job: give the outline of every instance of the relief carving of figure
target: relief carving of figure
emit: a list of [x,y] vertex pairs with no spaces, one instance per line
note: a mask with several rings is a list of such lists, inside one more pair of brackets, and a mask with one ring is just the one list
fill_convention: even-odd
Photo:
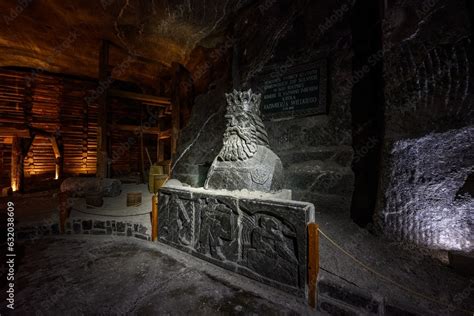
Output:
[[223,204],[215,204],[201,209],[201,223],[199,231],[199,242],[196,248],[200,252],[206,255],[222,260],[234,260],[237,256],[237,215],[229,208]]
[[[289,284],[297,283],[298,277],[298,261],[293,241],[297,235],[275,218],[267,216],[261,216],[258,221],[258,226],[253,229],[251,233],[251,244],[248,250],[248,265],[263,275],[277,275],[281,282]],[[268,265],[273,266],[272,271],[267,270]]]

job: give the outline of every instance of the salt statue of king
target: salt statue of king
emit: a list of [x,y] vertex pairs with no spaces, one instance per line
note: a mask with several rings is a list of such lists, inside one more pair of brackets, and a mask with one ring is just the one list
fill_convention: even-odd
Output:
[[268,137],[260,115],[261,94],[255,94],[250,90],[241,92],[234,90],[231,94],[226,94],[227,104],[227,112],[225,116],[227,124],[224,135],[222,148],[210,167],[204,187],[210,189],[240,190],[245,189],[252,191],[275,192],[282,189],[283,181],[283,171],[282,164],[279,158],[269,147]]

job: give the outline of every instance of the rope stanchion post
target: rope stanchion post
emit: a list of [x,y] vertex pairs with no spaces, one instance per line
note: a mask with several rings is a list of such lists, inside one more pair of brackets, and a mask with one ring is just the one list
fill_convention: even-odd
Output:
[[153,194],[152,199],[152,241],[156,241],[158,237],[158,196],[157,194]]
[[318,224],[314,223],[311,223],[307,225],[308,243],[308,304],[313,308],[315,308],[317,303],[317,279],[319,272],[319,235]]

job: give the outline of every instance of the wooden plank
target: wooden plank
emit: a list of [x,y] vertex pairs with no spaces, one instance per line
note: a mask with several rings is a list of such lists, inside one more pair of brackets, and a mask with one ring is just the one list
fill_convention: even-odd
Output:
[[11,186],[13,191],[17,191],[21,189],[20,185],[21,181],[21,175],[23,172],[23,160],[21,148],[21,139],[18,137],[14,137],[12,142],[11,163],[11,177],[10,175],[11,182]]
[[10,127],[1,127],[0,130],[0,136],[9,137],[14,137],[29,138],[31,137],[30,133],[28,129],[22,129]]
[[313,308],[315,308],[317,303],[317,281],[319,270],[319,237],[318,224],[314,223],[310,223],[307,227],[308,239],[308,294],[308,304]]
[[161,106],[166,107],[171,105],[171,103],[170,98],[156,96],[136,93],[125,91],[114,89],[110,89],[108,95],[132,100],[141,101],[147,104],[147,105],[156,106]]
[[152,197],[152,241],[156,241],[158,236],[158,195],[156,194],[155,193]]

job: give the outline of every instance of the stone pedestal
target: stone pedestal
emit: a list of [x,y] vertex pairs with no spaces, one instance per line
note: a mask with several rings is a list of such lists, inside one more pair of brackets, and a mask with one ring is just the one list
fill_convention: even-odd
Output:
[[307,275],[307,224],[314,221],[314,206],[309,203],[278,199],[256,194],[241,195],[234,192],[175,186],[168,186],[160,189],[159,196],[159,241],[185,251],[195,256],[230,270],[299,296],[304,297],[306,293]]

